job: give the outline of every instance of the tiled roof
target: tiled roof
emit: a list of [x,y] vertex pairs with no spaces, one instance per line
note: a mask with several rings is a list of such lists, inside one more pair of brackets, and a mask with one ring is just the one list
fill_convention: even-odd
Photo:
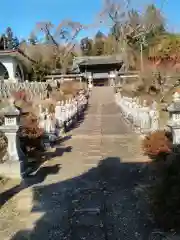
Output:
[[108,64],[121,64],[123,61],[121,56],[92,56],[90,57],[79,57],[78,59],[78,56],[75,60],[76,63],[81,66],[87,65],[91,65]]

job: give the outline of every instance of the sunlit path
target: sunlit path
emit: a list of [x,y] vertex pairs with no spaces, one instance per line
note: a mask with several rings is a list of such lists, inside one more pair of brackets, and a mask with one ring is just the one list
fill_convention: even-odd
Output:
[[[89,107],[84,120],[74,129],[69,132],[66,140],[49,153],[50,159],[35,177],[20,185],[16,195],[1,208],[1,218],[2,227],[0,227],[0,238],[10,240],[29,239],[31,240],[68,239],[78,240],[83,238],[96,240],[103,239],[133,239],[148,239],[150,229],[145,214],[138,204],[138,200],[135,194],[135,186],[141,182],[142,173],[139,171],[142,167],[143,156],[140,154],[138,136],[135,135],[121,117],[119,108],[115,105],[113,89],[109,87],[98,87],[93,89],[92,96],[89,103]],[[12,233],[16,236],[11,239]]]

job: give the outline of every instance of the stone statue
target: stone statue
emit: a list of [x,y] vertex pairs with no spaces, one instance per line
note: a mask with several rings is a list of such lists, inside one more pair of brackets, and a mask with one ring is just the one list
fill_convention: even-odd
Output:
[[143,100],[143,107],[147,107],[147,100]]
[[180,101],[180,94],[177,92],[176,91],[173,95],[173,102],[177,102]]
[[150,112],[151,122],[151,131],[157,131],[159,128],[159,112],[157,110],[153,110],[153,108]]
[[151,131],[155,131],[159,129],[159,111],[157,109],[157,105],[158,105],[156,101],[153,101],[149,114],[151,119]]
[[46,118],[45,129],[47,133],[50,133],[51,129],[51,122],[50,115],[47,115]]
[[147,106],[147,102],[145,99],[143,102],[143,107],[141,109],[141,129],[144,131],[148,131],[150,129],[151,125],[151,121],[149,113],[149,107]]
[[39,104],[39,117],[41,115],[42,111],[42,106],[43,105]]
[[157,102],[154,100],[152,104],[152,108],[153,110],[157,110],[157,106],[158,106]]

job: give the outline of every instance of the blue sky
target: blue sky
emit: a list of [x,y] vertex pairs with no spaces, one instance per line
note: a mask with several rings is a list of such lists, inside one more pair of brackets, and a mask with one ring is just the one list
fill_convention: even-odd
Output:
[[[102,0],[15,0],[1,0],[0,28],[0,32],[3,32],[8,25],[12,28],[14,33],[20,38],[27,38],[32,30],[34,29],[36,23],[42,21],[50,21],[57,26],[63,19],[71,19],[74,21],[78,21],[85,24],[90,24],[94,22],[96,17],[102,6]],[[154,2],[159,8],[164,1],[163,8],[163,13],[166,19],[168,27],[171,31],[180,31],[180,16],[179,12],[180,6],[180,0],[171,0],[171,4],[169,0],[151,0],[151,2]],[[142,10],[149,0],[131,0],[133,4],[131,5],[136,6],[140,10]],[[81,32],[79,38],[88,35],[93,36],[97,31],[96,27],[87,31]],[[106,33],[106,28],[102,26],[101,30]]]

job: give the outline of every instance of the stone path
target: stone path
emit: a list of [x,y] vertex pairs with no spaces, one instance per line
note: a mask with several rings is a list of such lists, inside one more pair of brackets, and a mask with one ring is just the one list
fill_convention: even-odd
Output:
[[140,153],[139,139],[131,130],[121,117],[118,107],[115,105],[113,97],[113,89],[108,87],[93,88],[93,91],[89,108],[84,120],[74,129],[69,134],[69,138],[56,148],[54,152],[49,153],[50,160],[40,170],[37,175],[26,181],[17,185],[8,193],[2,194],[0,198],[9,196],[10,200],[3,204],[0,210],[0,239],[5,240],[32,240],[67,239],[80,240],[78,239],[111,240],[119,239],[126,240],[148,240],[152,229],[151,223],[147,218],[147,209],[138,202],[140,202],[135,190],[137,185],[141,183],[143,175],[143,157]]

